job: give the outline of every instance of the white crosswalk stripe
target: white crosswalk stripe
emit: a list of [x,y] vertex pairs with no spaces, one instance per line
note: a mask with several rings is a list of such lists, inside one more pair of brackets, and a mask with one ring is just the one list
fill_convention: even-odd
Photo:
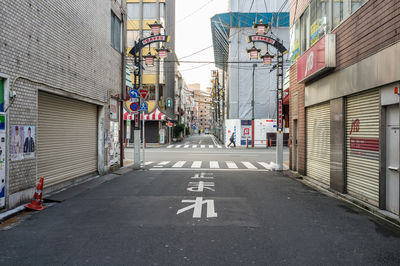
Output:
[[218,161],[210,161],[210,168],[220,168],[219,165]]
[[231,161],[227,161],[226,163],[228,167],[228,168],[233,169],[237,169],[238,167],[235,163]]
[[202,145],[199,147],[204,148],[205,148],[205,145]]
[[185,161],[179,161],[172,166],[174,168],[179,168],[183,167],[183,165],[187,162]]
[[191,167],[192,168],[201,168],[202,162],[203,161],[194,161]]
[[176,161],[178,162],[164,161],[157,162],[153,161],[145,162],[145,165],[151,165],[149,169],[161,168],[166,170],[170,170],[174,169],[178,170],[201,169],[210,169],[219,170],[224,171],[222,170],[243,171],[269,171],[273,170],[269,163],[263,162],[255,162],[243,161],[239,162],[231,161]]
[[170,145],[166,148],[171,148],[175,145]]
[[178,145],[174,148],[179,148],[183,145]]
[[193,145],[192,148],[197,148],[197,145]]
[[189,148],[189,145],[185,145],[184,148]]
[[214,145],[209,145],[209,148],[214,148]]
[[243,165],[249,169],[257,169],[257,167],[256,167],[252,164],[249,162],[241,162]]
[[217,148],[222,148],[222,146],[221,145],[217,145]]
[[258,164],[259,164],[265,168],[267,169],[271,169],[270,164],[263,162],[258,162]]

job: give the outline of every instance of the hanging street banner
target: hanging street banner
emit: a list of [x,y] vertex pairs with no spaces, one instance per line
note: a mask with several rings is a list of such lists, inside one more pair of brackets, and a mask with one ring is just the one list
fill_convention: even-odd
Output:
[[129,92],[130,97],[133,99],[135,99],[139,97],[139,93],[138,90],[134,89],[131,89]]
[[144,100],[147,96],[149,91],[148,90],[140,89],[139,92],[141,96],[143,99]]
[[259,35],[251,35],[247,37],[247,39],[248,43],[253,42],[260,42],[265,43],[271,45],[277,49],[281,54],[285,54],[289,52],[287,50],[283,45],[283,44],[273,38],[267,36]]
[[139,110],[140,111],[142,111],[147,112],[148,110],[148,104],[145,102],[143,102],[140,107]]

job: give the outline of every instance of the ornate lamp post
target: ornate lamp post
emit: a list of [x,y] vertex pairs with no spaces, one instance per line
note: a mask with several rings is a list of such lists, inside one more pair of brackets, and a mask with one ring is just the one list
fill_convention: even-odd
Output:
[[[275,67],[277,71],[277,119],[276,156],[276,162],[279,166],[278,170],[283,170],[283,118],[282,120],[283,112],[282,114],[283,103],[283,55],[289,52],[287,50],[279,40],[267,35],[267,29],[270,27],[261,20],[253,26],[257,31],[255,35],[251,35],[247,37],[248,43],[252,42],[253,44],[252,48],[246,50],[250,55],[250,59],[258,59],[258,55],[261,50],[255,47],[255,42],[259,42],[263,43],[267,45],[267,50],[264,55],[260,57],[264,64],[268,65],[272,64],[272,58],[276,57],[276,63]],[[270,46],[274,47],[277,51],[275,56],[269,54],[268,49]],[[253,129],[254,132],[254,126]]]
[[[154,59],[156,56],[151,54],[150,50],[151,44],[156,43],[163,42],[161,43],[169,42],[169,35],[162,35],[161,32],[162,25],[156,21],[152,24],[148,24],[150,27],[152,32],[151,36],[144,38],[135,41],[133,48],[129,52],[134,58],[134,89],[132,89],[136,91],[131,94],[133,95],[137,95],[140,86],[142,78],[142,70],[144,69],[141,63],[141,59],[140,57],[142,49],[147,46],[149,47],[149,51],[147,55],[143,56],[146,65],[150,66],[154,65]],[[133,113],[135,113],[135,135],[140,136],[140,116],[138,110]],[[139,160],[140,154],[135,150],[139,151],[140,149],[139,145],[140,145],[139,141],[135,141],[135,148],[134,157],[135,165]],[[144,113],[146,108],[145,99],[141,97],[139,97],[140,108],[143,113],[143,119],[144,117]],[[158,55],[161,58],[166,58],[167,56],[168,49],[162,48],[164,49],[157,49],[162,53]],[[144,162],[144,128],[144,119],[142,128],[143,132],[143,164]]]

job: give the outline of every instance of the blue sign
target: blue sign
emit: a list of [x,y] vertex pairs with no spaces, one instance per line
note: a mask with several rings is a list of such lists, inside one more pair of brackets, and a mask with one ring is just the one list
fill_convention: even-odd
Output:
[[140,107],[139,110],[139,111],[143,111],[147,112],[148,110],[148,106],[146,102],[143,102]]
[[133,98],[138,98],[139,97],[139,93],[138,90],[134,89],[131,89],[129,92],[130,97]]
[[138,103],[134,102],[130,104],[130,108],[133,112],[137,112],[139,107]]

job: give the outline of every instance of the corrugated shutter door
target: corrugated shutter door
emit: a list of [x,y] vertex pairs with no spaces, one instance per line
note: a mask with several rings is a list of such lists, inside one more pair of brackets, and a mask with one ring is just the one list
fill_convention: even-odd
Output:
[[328,186],[330,185],[330,103],[330,102],[307,108],[306,112],[307,116],[307,176],[308,176],[317,180]]
[[44,177],[44,185],[48,186],[97,171],[97,106],[95,105],[43,92],[39,92],[38,102],[39,107],[38,118],[38,177]]
[[379,122],[380,118],[379,113],[379,90],[374,90],[369,92],[352,96],[347,98],[346,109],[346,148],[347,190],[349,194],[376,206],[379,206]]

